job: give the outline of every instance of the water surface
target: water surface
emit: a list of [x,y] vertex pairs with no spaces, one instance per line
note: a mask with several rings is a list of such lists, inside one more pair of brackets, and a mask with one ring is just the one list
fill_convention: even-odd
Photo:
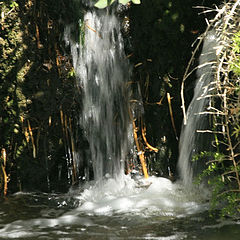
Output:
[[18,193],[3,200],[0,205],[0,239],[63,239],[67,240],[74,239],[158,239],[163,240],[188,239],[211,240],[235,240],[239,239],[240,233],[240,221],[231,219],[221,219],[209,217],[207,202],[195,194],[185,193],[179,184],[172,184],[169,180],[160,178],[150,178],[148,182],[139,180],[133,180],[127,177],[121,180],[107,179],[103,182],[87,186],[83,189],[75,189],[66,194],[22,193]]

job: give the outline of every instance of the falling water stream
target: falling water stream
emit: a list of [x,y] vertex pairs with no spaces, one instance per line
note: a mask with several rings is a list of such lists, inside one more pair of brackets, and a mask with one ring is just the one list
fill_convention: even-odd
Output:
[[194,89],[194,95],[192,100],[188,108],[187,113],[187,124],[183,126],[181,133],[180,139],[178,167],[179,167],[180,175],[184,185],[191,188],[193,177],[200,173],[201,167],[199,162],[191,162],[194,155],[198,154],[202,151],[210,151],[211,147],[211,135],[203,132],[209,129],[209,114],[206,115],[207,109],[211,109],[211,102],[208,96],[213,93],[214,89],[215,88],[211,86],[211,82],[214,78],[214,68],[216,61],[216,53],[217,41],[216,36],[213,30],[209,31],[204,41],[202,52],[199,59],[199,64],[197,72],[197,78],[196,85]]
[[[219,220],[209,217],[207,212],[208,202],[200,193],[186,191],[181,183],[172,183],[169,179],[153,177],[145,179],[139,176],[134,179],[124,173],[124,162],[131,148],[131,127],[128,118],[128,99],[127,84],[130,74],[130,67],[124,53],[124,47],[120,29],[120,24],[114,11],[90,10],[85,13],[84,20],[85,28],[83,45],[73,40],[70,34],[74,31],[73,26],[66,26],[65,33],[65,40],[70,46],[79,87],[83,90],[83,111],[80,122],[90,146],[89,164],[93,164],[94,176],[94,181],[88,182],[76,189],[72,189],[68,194],[18,193],[9,197],[9,199],[0,203],[0,239],[129,239],[154,239],[167,240],[192,239],[207,240],[239,239],[240,232],[239,227],[240,222],[231,220]],[[186,168],[186,172],[182,169],[182,175],[187,174],[191,176],[191,170],[185,161],[191,158],[182,153],[185,160],[180,160],[182,168]],[[184,151],[189,151],[189,145],[183,144]],[[194,96],[194,102],[200,96]],[[189,131],[185,127],[184,134]],[[194,108],[192,103],[189,109]],[[192,118],[188,115],[190,123]]]
[[129,66],[124,51],[123,41],[120,31],[120,24],[112,10],[111,12],[95,11],[88,11],[85,15],[83,21],[85,32],[83,37],[84,44],[79,44],[79,42],[74,42],[71,38],[71,26],[66,27],[65,32],[66,43],[70,44],[74,67],[78,80],[79,87],[83,89],[83,110],[81,118],[81,124],[84,130],[90,146],[90,164],[93,164],[95,180],[101,180],[105,175],[113,177],[123,172],[124,160],[127,154],[129,121],[128,120],[128,102],[127,83],[129,79]]

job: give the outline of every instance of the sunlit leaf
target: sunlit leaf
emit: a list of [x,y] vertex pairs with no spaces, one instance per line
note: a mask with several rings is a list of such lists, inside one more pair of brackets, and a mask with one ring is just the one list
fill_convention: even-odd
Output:
[[124,5],[126,4],[131,0],[119,0],[119,4],[120,3]]
[[[99,0],[94,6],[101,9],[104,8],[105,8],[109,5],[109,1],[107,0]],[[110,3],[111,4],[116,0],[111,0]]]
[[139,0],[133,0],[131,1],[135,4],[140,4],[142,2]]

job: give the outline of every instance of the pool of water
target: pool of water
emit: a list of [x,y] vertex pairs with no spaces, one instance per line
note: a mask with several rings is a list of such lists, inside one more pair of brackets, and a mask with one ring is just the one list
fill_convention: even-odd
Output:
[[0,239],[59,239],[63,240],[78,239],[150,239],[173,240],[188,239],[211,240],[240,240],[240,221],[229,218],[225,219],[211,218],[207,210],[208,208],[207,200],[194,193],[185,192],[181,185],[177,184],[172,184],[169,180],[161,178],[150,178],[148,181],[134,180],[127,177],[121,180],[107,179],[100,183],[91,184],[71,191],[67,194],[22,193],[15,194],[0,202]]

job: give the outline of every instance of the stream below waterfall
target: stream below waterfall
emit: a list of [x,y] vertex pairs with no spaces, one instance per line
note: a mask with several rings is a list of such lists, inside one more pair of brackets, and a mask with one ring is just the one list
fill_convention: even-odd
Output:
[[93,184],[89,183],[80,189],[71,190],[68,194],[26,193],[18,193],[9,197],[0,203],[0,239],[60,239],[64,240],[77,239],[150,239],[173,240],[187,239],[210,240],[224,240],[228,239],[235,240],[239,239],[240,233],[239,220],[214,218],[209,216],[207,201],[202,196],[184,191],[180,184],[176,183],[171,183],[168,179],[151,177],[147,180],[137,179],[133,180],[128,176],[123,176],[121,180],[106,179],[100,183]]

